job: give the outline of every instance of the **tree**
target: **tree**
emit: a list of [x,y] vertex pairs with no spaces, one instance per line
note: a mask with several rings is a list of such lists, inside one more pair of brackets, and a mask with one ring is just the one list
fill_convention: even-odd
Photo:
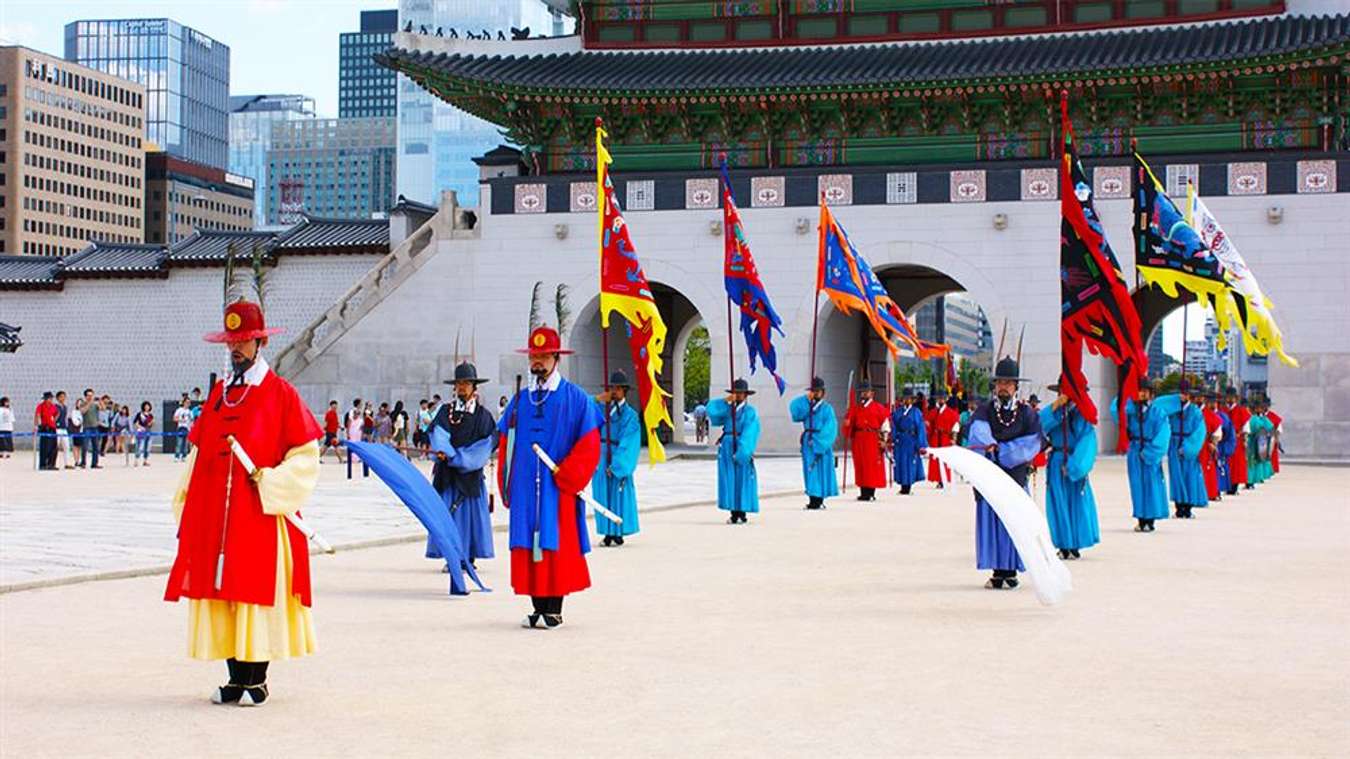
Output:
[[706,403],[709,396],[711,349],[709,333],[705,327],[699,326],[692,333],[687,343],[684,355],[684,396],[686,409],[692,409],[701,403]]
[[[1181,372],[1171,372],[1162,378],[1159,382],[1157,388],[1157,394],[1160,395],[1177,392],[1179,388],[1181,380]],[[1203,379],[1199,376],[1194,374],[1186,374],[1189,388],[1193,391],[1206,388],[1207,386]]]

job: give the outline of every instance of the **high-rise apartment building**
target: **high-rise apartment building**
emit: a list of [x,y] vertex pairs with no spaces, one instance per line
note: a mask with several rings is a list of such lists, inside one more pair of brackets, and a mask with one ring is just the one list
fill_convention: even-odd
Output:
[[294,223],[304,214],[334,218],[368,218],[393,206],[396,196],[395,119],[385,118],[321,119],[276,122],[273,127],[272,144],[268,153],[267,220],[269,224]]
[[233,175],[218,168],[186,161],[163,152],[147,153],[146,198],[146,243],[171,245],[189,236],[196,230],[246,231],[253,228],[254,197],[255,187],[251,178]]
[[256,189],[253,219],[257,225],[264,225],[268,217],[267,206],[267,153],[271,146],[271,140],[274,123],[316,118],[315,103],[312,98],[301,95],[275,94],[232,96],[230,102],[229,173],[252,179]]
[[0,46],[0,254],[70,255],[81,250],[92,240],[139,244],[143,238],[143,206],[145,89],[140,85],[27,48]]
[[375,63],[372,56],[391,47],[398,24],[398,10],[362,11],[360,15],[360,32],[340,33],[339,118],[390,117],[396,116],[397,77],[396,73]]
[[144,86],[146,90],[146,137],[153,148],[192,162],[223,169],[228,165],[228,115],[230,48],[204,34],[165,17],[140,19],[75,21],[65,25],[65,58]]

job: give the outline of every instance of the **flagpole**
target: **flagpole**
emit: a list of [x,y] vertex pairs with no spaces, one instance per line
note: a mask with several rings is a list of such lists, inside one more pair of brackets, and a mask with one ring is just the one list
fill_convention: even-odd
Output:
[[[734,395],[728,409],[729,413],[732,441],[732,483],[734,511],[739,512],[741,504],[740,488],[735,476],[735,454],[739,446]],[[727,310],[728,348],[728,366],[729,370],[728,389],[733,389],[735,381],[734,358],[734,336],[731,298],[729,293],[726,299]],[[731,195],[732,190],[727,169],[726,152],[720,153],[721,173],[720,181],[724,184],[727,195]],[[723,225],[724,243],[724,262],[726,255],[726,246],[734,232],[726,223],[727,208],[724,200],[723,205],[724,221]]]
[[[597,243],[600,247],[600,258],[603,268],[604,224],[605,207],[608,195],[605,191],[605,185],[607,170],[602,154],[603,119],[597,116],[595,120],[596,137],[597,189],[598,236]],[[602,393],[607,393],[610,380],[608,338],[609,330],[602,303],[601,312],[602,371]],[[612,434],[610,407],[611,400],[608,396],[604,404],[605,444],[605,474],[608,478],[612,462]],[[603,301],[603,271],[601,271],[601,298]]]

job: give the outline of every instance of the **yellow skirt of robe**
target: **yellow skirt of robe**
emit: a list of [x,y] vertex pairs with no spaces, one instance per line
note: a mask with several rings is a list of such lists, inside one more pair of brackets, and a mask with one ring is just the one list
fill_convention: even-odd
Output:
[[250,662],[262,662],[301,657],[316,652],[316,638],[310,609],[304,606],[298,597],[291,593],[292,564],[288,532],[284,526],[284,517],[277,516],[277,525],[279,537],[276,598],[284,600],[284,605],[269,606],[210,599],[189,599],[189,654],[192,658],[206,660],[233,659]]

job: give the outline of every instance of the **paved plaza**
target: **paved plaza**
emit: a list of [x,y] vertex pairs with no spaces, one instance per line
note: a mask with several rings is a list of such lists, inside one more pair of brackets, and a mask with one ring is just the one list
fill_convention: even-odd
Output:
[[[1338,755],[1350,741],[1349,593],[1350,512],[1343,469],[1290,466],[1270,484],[1204,511],[1188,524],[1169,519],[1151,536],[1131,532],[1122,461],[1107,457],[1092,475],[1101,505],[1104,542],[1070,565],[1076,589],[1059,608],[1040,607],[1029,589],[987,592],[974,565],[970,490],[885,497],[871,505],[840,499],[824,512],[802,512],[800,496],[772,497],[748,527],[730,527],[710,504],[645,512],[642,533],[621,549],[599,549],[590,556],[595,587],[568,600],[564,628],[541,633],[517,627],[527,603],[511,594],[505,560],[486,561],[481,573],[494,592],[449,598],[446,577],[409,542],[346,551],[314,560],[319,655],[272,666],[273,699],[256,711],[207,704],[224,667],[185,658],[185,607],[161,602],[163,575],[70,584],[0,594],[0,755],[9,756],[392,756],[396,755],[579,756],[1207,755]],[[173,534],[163,496],[174,465],[157,460],[150,471],[38,474],[5,461],[1,543],[7,582],[70,572],[151,566],[168,558]],[[308,514],[337,543],[413,534],[416,528],[372,481],[347,483],[331,465]],[[640,475],[644,504],[672,506],[708,495],[713,463],[685,460]],[[800,474],[791,458],[763,461],[764,491],[794,489]],[[552,708],[521,707],[540,693],[552,693]]]

